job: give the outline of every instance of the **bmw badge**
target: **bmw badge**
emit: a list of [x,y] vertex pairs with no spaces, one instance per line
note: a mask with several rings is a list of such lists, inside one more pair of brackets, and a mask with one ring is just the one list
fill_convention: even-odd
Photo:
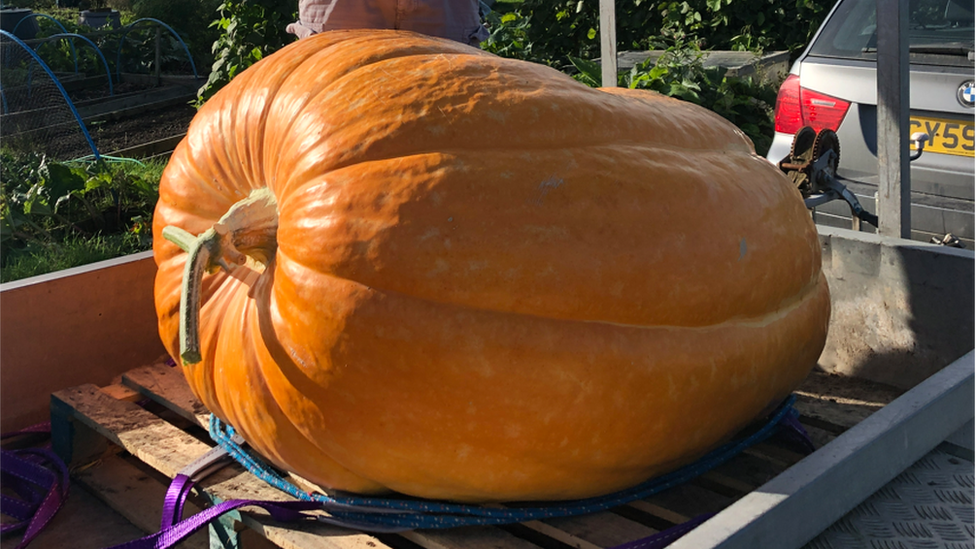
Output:
[[957,91],[957,98],[960,104],[966,107],[974,107],[974,101],[976,101],[976,87],[974,87],[974,81],[971,80],[961,83]]

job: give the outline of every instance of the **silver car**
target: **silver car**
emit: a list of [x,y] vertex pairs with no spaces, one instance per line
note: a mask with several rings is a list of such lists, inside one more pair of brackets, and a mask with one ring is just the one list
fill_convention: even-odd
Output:
[[[960,239],[966,248],[974,247],[974,0],[910,0],[910,101],[911,133],[922,131],[931,136],[920,157],[911,163],[912,217],[912,238],[921,240],[944,239],[947,232]],[[838,177],[857,197],[866,210],[876,213],[877,161],[876,0],[839,0],[794,66],[778,93],[775,118],[776,134],[767,158],[774,163],[789,155],[794,133],[803,125],[835,130],[841,148]],[[817,223],[851,228],[850,209],[842,200],[817,207],[814,213]]]

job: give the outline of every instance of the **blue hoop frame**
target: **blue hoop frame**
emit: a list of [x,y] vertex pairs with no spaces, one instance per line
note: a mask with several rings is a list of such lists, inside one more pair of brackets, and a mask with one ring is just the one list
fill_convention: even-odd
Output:
[[[23,22],[33,18],[41,17],[52,21],[62,30],[62,34],[69,34],[63,24],[53,17],[49,15],[41,13],[31,13],[23,18],[16,24],[11,32],[13,35]],[[72,42],[70,44],[76,74],[78,71],[78,67],[77,56]]]
[[[75,33],[58,33],[44,38],[42,42],[37,45],[38,47],[50,40],[58,38],[80,38],[89,44],[95,51],[101,59],[105,68],[108,81],[110,95],[114,95],[113,85],[109,66],[104,55],[96,44],[88,38],[82,35]],[[77,74],[77,59],[75,59],[76,69]]]
[[186,53],[192,69],[193,73],[195,79],[199,80],[199,76],[196,69],[195,64],[187,46],[183,40],[175,30],[165,23],[157,19],[151,18],[141,18],[127,25],[120,38],[117,53],[117,69],[118,79],[121,83],[121,57],[123,41],[131,30],[140,23],[145,22],[152,22],[157,24],[169,31],[178,41],[181,45]]
[[0,30],[0,36],[6,37],[12,40],[19,45],[36,61],[52,80],[61,94],[78,124],[93,153],[94,157],[96,161],[100,160],[101,156],[79,114],[64,88],[53,72],[34,50],[28,46],[21,40],[11,33],[6,31]]

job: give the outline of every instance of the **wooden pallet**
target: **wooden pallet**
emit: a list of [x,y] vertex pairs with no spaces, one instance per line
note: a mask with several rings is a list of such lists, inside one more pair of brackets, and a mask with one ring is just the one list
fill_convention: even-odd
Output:
[[[688,483],[611,510],[577,517],[549,519],[499,527],[467,527],[448,530],[423,530],[392,534],[366,534],[315,523],[278,525],[261,510],[232,513],[185,543],[184,547],[214,547],[307,549],[400,548],[591,549],[606,548],[643,538],[704,513],[720,511],[805,457],[794,448],[774,439],[755,446],[725,464]],[[134,369],[123,375],[121,383],[101,388],[87,384],[52,394],[52,435],[55,449],[68,463],[74,479],[146,533],[157,531],[165,486],[172,476],[211,447],[205,428],[210,414],[190,391],[179,369],[159,363]],[[862,381],[813,373],[799,390],[796,408],[818,448],[898,396],[898,390]],[[290,500],[234,463],[199,483],[187,513],[230,499]],[[302,479],[292,480],[303,487]]]

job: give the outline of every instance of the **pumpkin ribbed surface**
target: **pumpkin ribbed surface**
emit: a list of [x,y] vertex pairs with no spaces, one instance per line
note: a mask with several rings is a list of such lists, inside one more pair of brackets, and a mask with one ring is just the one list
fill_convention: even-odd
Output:
[[277,201],[277,233],[268,256],[204,276],[200,317],[200,363],[182,366],[198,398],[272,462],[325,486],[366,493],[392,490],[419,496],[471,501],[578,498],[622,489],[698,457],[787,395],[812,368],[824,344],[830,305],[815,227],[796,191],[778,170],[756,155],[748,139],[726,120],[693,105],[648,92],[588,88],[552,69],[497,57],[456,43],[392,31],[330,32],[301,40],[246,70],[201,109],[165,169],[154,221],[157,308],[162,341],[178,357],[180,287],[187,254],[159,235],[165,225],[201,234],[254,189],[269,188]]

